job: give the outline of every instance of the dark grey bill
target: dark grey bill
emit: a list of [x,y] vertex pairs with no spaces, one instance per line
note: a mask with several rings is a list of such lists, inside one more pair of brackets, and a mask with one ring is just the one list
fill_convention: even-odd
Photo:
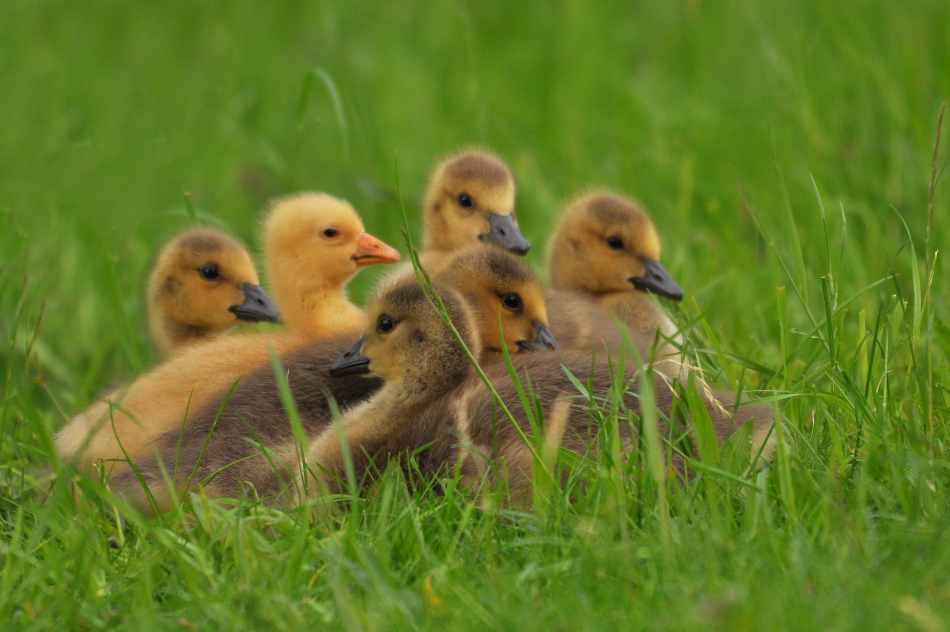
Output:
[[553,334],[548,327],[541,323],[536,324],[536,337],[530,341],[521,340],[516,342],[520,351],[551,351],[561,349]]
[[681,301],[683,297],[683,293],[681,289],[678,285],[672,278],[659,261],[644,259],[643,262],[646,269],[645,275],[641,277],[633,277],[628,280],[638,289],[647,291],[670,299],[674,301]]
[[267,322],[276,323],[280,322],[280,313],[274,301],[260,286],[249,284],[243,284],[242,289],[244,296],[244,302],[240,305],[231,306],[228,310],[236,315],[238,319],[248,322]]
[[479,239],[498,245],[519,256],[525,256],[532,247],[523,236],[514,220],[513,214],[503,215],[489,213],[489,223],[490,229],[488,233],[479,235]]
[[370,359],[361,354],[361,349],[365,340],[365,336],[359,339],[353,346],[329,366],[329,374],[334,377],[341,377],[351,375],[359,375],[369,373]]

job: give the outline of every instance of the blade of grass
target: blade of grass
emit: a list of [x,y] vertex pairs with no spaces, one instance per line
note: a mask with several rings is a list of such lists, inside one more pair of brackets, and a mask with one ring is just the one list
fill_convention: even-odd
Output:
[[304,116],[312,91],[318,79],[326,89],[331,101],[338,126],[340,130],[343,148],[344,159],[349,163],[351,156],[349,126],[341,94],[333,78],[327,70],[321,67],[315,67],[308,71],[305,75],[297,106],[297,122],[298,132],[303,129]]
[[[283,408],[289,420],[294,439],[295,458],[298,472],[302,473],[306,472],[306,459],[309,449],[309,441],[303,426],[295,400],[290,388],[288,377],[280,357],[277,353],[270,338],[266,337],[267,348]],[[306,476],[303,476],[304,494],[303,498],[307,498],[306,491]],[[294,479],[296,485],[296,477]]]
[[712,466],[717,465],[719,460],[719,449],[718,440],[708,411],[697,390],[694,374],[689,373],[686,389],[687,399],[692,425],[695,430],[700,457],[702,461]]
[[805,266],[802,245],[790,198],[776,150],[774,136],[769,125],[769,133],[771,148],[772,162],[780,187],[783,205],[786,215],[786,220],[791,250],[799,281],[797,285],[801,289],[800,294],[806,305],[808,297],[807,284],[807,274]]
[[183,198],[186,214],[192,224],[199,225],[199,219],[196,211],[193,205],[190,192],[183,190]]
[[242,380],[243,375],[233,383],[225,395],[220,405],[200,451],[196,462],[182,491],[183,496],[188,493],[195,476],[206,451],[212,435],[217,424],[233,392],[237,386]]
[[735,180],[742,201],[745,208],[752,218],[755,226],[775,256],[796,293],[806,314],[811,322],[813,326],[817,326],[815,319],[808,306],[807,298],[802,289],[796,282],[794,276],[779,253],[771,234],[755,207],[748,200],[742,187],[737,178]]
[[937,166],[938,154],[941,137],[942,123],[946,107],[946,101],[943,101],[938,115],[936,131],[932,157],[932,167],[929,191],[925,244],[925,255],[929,261],[936,254],[931,252],[931,229],[933,221],[934,205],[934,198],[937,179]]
[[891,208],[899,217],[903,225],[908,238],[908,244],[910,249],[911,269],[911,275],[913,295],[912,327],[911,340],[911,350],[916,349],[918,344],[923,313],[922,308],[921,281],[920,281],[919,264],[917,258],[912,236],[909,227],[901,214],[895,207],[891,206]]

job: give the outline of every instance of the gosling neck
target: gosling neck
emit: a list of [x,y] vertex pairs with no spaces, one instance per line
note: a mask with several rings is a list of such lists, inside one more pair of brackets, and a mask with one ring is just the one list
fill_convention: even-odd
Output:
[[435,376],[425,384],[412,380],[388,380],[375,397],[368,401],[364,409],[354,409],[351,415],[344,416],[344,424],[348,438],[352,432],[356,436],[372,436],[383,441],[414,419],[446,390],[443,386],[444,382]]
[[209,328],[163,318],[153,318],[151,325],[151,334],[163,359],[172,355],[174,351],[184,346],[190,345],[200,341],[211,339],[215,335]]
[[664,336],[682,338],[676,326],[653,297],[646,293],[638,290],[603,293],[596,296],[596,300],[601,308],[621,316],[629,326],[633,325],[645,329],[658,329]]
[[291,330],[317,337],[361,329],[364,322],[363,313],[349,301],[345,287],[339,285],[320,284],[297,288],[292,291],[275,292],[280,298],[277,302],[280,307],[283,319]]
[[447,255],[452,253],[458,249],[454,243],[448,243],[447,238],[437,238],[433,236],[439,232],[431,228],[424,233],[422,247],[420,255],[433,254]]
[[434,209],[429,205],[426,210],[423,225],[423,234],[421,255],[427,253],[445,255],[453,254],[475,240],[475,238],[464,235],[459,235],[457,231],[452,228],[442,212]]

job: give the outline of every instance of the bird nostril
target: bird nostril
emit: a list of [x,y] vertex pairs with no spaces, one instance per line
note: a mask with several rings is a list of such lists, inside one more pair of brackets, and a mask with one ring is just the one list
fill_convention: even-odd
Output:
[[499,231],[502,236],[505,236],[506,234],[507,233],[503,230],[501,230]]

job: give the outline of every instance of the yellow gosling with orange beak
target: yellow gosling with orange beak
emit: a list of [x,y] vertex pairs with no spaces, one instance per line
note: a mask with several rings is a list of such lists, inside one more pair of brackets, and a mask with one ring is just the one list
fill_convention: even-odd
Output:
[[323,193],[308,193],[276,200],[263,222],[266,268],[273,296],[289,329],[314,338],[320,338],[359,327],[363,317],[362,311],[350,302],[344,286],[361,268],[377,263],[393,263],[402,260],[399,252],[368,233],[358,215],[349,203]]

